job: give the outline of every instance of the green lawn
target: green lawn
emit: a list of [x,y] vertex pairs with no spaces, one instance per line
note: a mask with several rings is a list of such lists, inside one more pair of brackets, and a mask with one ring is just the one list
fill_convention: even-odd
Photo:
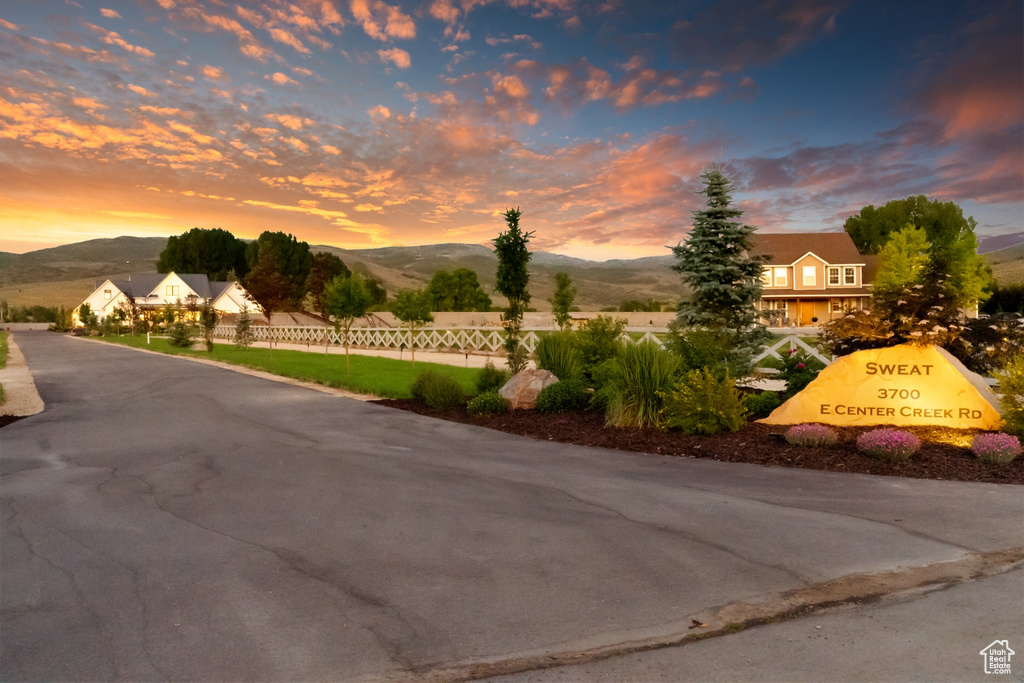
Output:
[[[239,349],[229,344],[216,344],[212,353],[201,350],[185,350],[171,346],[166,339],[154,337],[148,347],[144,336],[132,338],[125,335],[118,337],[103,337],[103,341],[142,348],[164,353],[210,359],[252,368],[283,376],[385,398],[410,398],[412,382],[420,372],[428,369],[457,380],[467,395],[474,395],[477,369],[422,362],[417,362],[415,367],[408,361],[350,354],[351,375],[346,375],[344,355],[274,349],[272,356],[268,349],[260,348]],[[197,343],[196,349],[200,349],[201,343]]]

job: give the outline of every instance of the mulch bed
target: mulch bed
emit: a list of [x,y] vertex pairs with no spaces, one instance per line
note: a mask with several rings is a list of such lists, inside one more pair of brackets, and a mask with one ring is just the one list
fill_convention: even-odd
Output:
[[695,436],[652,429],[630,429],[604,428],[604,414],[591,411],[557,414],[544,414],[531,410],[516,410],[501,416],[469,416],[464,406],[445,411],[432,410],[420,401],[412,399],[386,399],[375,403],[424,415],[544,440],[611,449],[763,465],[927,479],[1014,484],[1024,484],[1024,457],[1020,456],[1007,465],[987,465],[977,460],[968,447],[975,432],[942,428],[905,428],[922,439],[921,449],[906,462],[897,464],[878,461],[857,451],[855,441],[860,434],[876,427],[838,428],[840,440],[836,446],[824,450],[790,445],[780,435],[786,428],[750,423],[739,432],[712,436]]

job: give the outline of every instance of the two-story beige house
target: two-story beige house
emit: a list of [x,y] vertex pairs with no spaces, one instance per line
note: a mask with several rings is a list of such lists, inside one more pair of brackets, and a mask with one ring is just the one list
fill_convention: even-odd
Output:
[[844,232],[831,233],[800,233],[778,234],[754,233],[750,255],[769,257],[763,266],[762,279],[763,291],[759,309],[765,311],[775,311],[773,322],[779,324],[808,326],[840,316],[847,310],[860,310],[868,307],[875,267],[875,257],[860,254],[849,235]]

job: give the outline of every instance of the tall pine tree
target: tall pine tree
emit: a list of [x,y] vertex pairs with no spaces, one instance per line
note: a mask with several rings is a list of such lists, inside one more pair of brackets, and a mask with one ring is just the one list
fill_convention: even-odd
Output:
[[751,238],[756,228],[738,221],[744,212],[731,206],[732,182],[718,166],[703,169],[700,178],[703,188],[701,192],[706,198],[705,207],[694,213],[693,228],[687,240],[672,249],[678,262],[672,268],[681,273],[684,281],[693,290],[690,299],[680,303],[675,328],[684,338],[688,332],[708,333],[724,347],[722,356],[728,360],[729,369],[734,376],[747,374],[752,368],[753,355],[768,338],[767,330],[758,320],[759,315],[755,305],[761,296],[762,260],[750,256]]

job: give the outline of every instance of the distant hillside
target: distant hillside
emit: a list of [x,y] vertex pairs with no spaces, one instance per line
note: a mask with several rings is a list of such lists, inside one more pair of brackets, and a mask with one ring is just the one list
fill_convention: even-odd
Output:
[[50,281],[66,281],[92,277],[108,273],[131,271],[155,271],[159,254],[167,244],[167,238],[118,237],[111,239],[98,239],[19,254],[0,252],[0,288],[16,284]]
[[982,238],[979,242],[978,253],[985,254],[1024,244],[1024,232],[1017,232],[1007,234]]
[[[155,271],[159,254],[166,245],[166,238],[119,237],[111,239],[100,239],[21,254],[0,253],[0,298],[14,305],[77,305],[91,292],[94,278],[130,271]],[[684,291],[680,277],[670,269],[672,255],[636,259],[596,262],[543,252],[533,252],[531,263],[531,305],[539,310],[551,310],[547,300],[553,296],[555,272],[569,272],[577,289],[577,306],[592,310],[619,305],[623,300],[636,299],[676,303]],[[423,287],[437,270],[452,270],[462,267],[474,270],[496,305],[504,305],[503,299],[494,292],[496,259],[492,251],[485,246],[464,244],[442,244],[421,246],[350,250],[324,245],[310,246],[314,252],[324,251],[336,254],[353,270],[378,278],[389,293]]]
[[[684,292],[680,276],[671,270],[672,255],[626,260],[597,262],[544,252],[533,252],[530,264],[532,307],[541,310],[551,310],[549,300],[554,294],[556,272],[568,272],[577,290],[576,305],[585,310],[595,310],[620,304],[629,299],[654,300],[674,304]],[[479,245],[457,244],[442,244],[410,247],[389,247],[374,249],[348,250],[320,245],[311,248],[317,251],[328,251],[337,255],[351,268],[380,278],[388,292],[425,286],[435,271],[464,267],[476,272],[485,290],[490,294],[496,305],[504,304],[503,298],[494,292],[497,261],[492,250]]]
[[1014,284],[1024,284],[1024,242],[1016,245],[988,253],[984,255],[992,269],[995,280],[1002,286]]

